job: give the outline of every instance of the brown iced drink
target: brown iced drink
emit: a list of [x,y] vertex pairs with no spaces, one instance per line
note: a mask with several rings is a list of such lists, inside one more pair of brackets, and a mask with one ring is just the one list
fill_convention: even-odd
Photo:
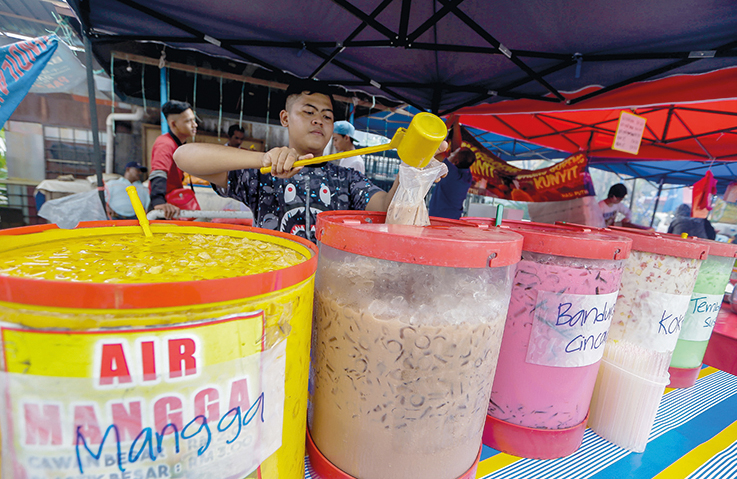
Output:
[[[419,298],[423,314],[410,316],[408,299],[422,296],[423,291],[402,291],[402,297],[388,293],[381,274],[362,270],[361,265],[324,261],[322,256],[315,305],[315,334],[313,338],[313,391],[309,424],[313,440],[322,454],[337,467],[354,477],[362,479],[383,479],[421,477],[429,479],[455,479],[465,473],[474,463],[479,447],[501,340],[509,292],[508,271],[497,276],[502,284],[491,284],[487,278],[474,284],[460,284],[466,295],[452,299],[459,284],[445,284],[446,299],[438,299],[439,293],[433,294],[433,284],[427,285],[427,298]],[[472,313],[462,321],[451,321],[439,311],[432,312],[432,297],[445,305],[445,313],[462,303]],[[400,275],[394,279],[401,285],[412,280]],[[414,278],[432,283],[432,277]]]

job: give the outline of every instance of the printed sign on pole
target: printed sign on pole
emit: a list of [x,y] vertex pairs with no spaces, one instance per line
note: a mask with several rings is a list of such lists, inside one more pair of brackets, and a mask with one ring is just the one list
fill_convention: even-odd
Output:
[[621,111],[619,120],[612,147],[612,149],[637,155],[639,150],[646,122],[646,118],[634,114],[626,111]]

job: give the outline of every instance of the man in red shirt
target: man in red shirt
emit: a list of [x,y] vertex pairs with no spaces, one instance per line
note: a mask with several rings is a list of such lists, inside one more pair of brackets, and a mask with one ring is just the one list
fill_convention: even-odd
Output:
[[177,166],[173,159],[173,155],[177,148],[183,144],[188,138],[193,138],[197,130],[197,124],[190,104],[186,102],[174,101],[169,101],[162,106],[162,112],[169,126],[169,133],[159,136],[153,144],[149,182],[152,209],[163,210],[166,218],[171,219],[178,214],[180,208],[167,202],[166,195],[172,191],[183,187],[183,173]]

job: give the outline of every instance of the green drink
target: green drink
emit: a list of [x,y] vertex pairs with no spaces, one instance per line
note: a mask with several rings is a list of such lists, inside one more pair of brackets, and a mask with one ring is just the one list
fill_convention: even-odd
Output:
[[[734,255],[737,250],[737,245],[709,242],[712,244],[709,257],[702,262],[688,309],[682,325],[680,335],[670,363],[671,368],[691,369],[700,367],[718,314],[735,259]],[[671,387],[674,387],[674,371],[671,370]]]

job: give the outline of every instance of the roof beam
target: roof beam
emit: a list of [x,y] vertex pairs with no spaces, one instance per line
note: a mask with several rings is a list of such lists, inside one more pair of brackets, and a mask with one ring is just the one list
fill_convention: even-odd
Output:
[[[694,62],[702,60],[702,58],[686,58],[664,66],[644,73],[616,83],[586,95],[570,100],[568,104],[576,104],[589,99],[630,84],[648,79],[660,74],[676,69]],[[717,54],[731,50],[737,46],[737,41],[733,41],[715,49]]]
[[[514,55],[513,52],[504,46],[494,37],[456,6],[452,7],[453,14],[478,34],[485,40],[500,51],[511,61],[537,82],[544,87],[563,103],[566,100],[561,93],[541,77],[521,60]],[[437,0],[444,5],[449,5],[451,0]]]
[[436,12],[413,32],[407,37],[407,45],[412,45],[416,39],[429,29],[437,24],[438,21],[451,12],[452,9],[459,5],[465,0],[453,0],[445,5],[440,10]]
[[[320,65],[310,74],[309,79],[313,79],[345,49],[345,44],[351,41],[363,31],[368,24],[367,20],[363,22],[346,38],[342,44],[337,45],[327,58],[324,59],[321,65]],[[385,0],[368,16],[372,19],[375,19],[387,6],[393,2],[393,0]]]
[[372,18],[360,9],[351,4],[346,0],[332,0],[337,4],[359,19],[366,23],[374,29],[389,39],[394,42],[398,39],[397,34],[376,20]]
[[[165,61],[165,67],[176,70],[216,77],[221,77],[225,79],[257,85],[280,90],[286,90],[288,86],[286,83],[265,80],[253,77],[246,76],[193,66],[169,61]],[[155,66],[159,65],[160,59],[128,53],[112,51],[112,56],[117,59]],[[356,104],[363,107],[371,107],[376,110],[391,111],[396,109],[378,103],[374,104],[360,99]],[[334,99],[346,103],[353,103],[355,98],[338,95],[333,95]]]
[[[272,72],[273,73],[286,76],[279,68],[253,56],[239,50],[224,41],[213,38],[190,26],[169,17],[146,6],[138,3],[133,0],[116,0],[120,3],[134,9],[146,14],[156,19],[210,43],[212,43],[237,56],[251,63],[254,63]],[[92,25],[88,21],[87,25]]]

